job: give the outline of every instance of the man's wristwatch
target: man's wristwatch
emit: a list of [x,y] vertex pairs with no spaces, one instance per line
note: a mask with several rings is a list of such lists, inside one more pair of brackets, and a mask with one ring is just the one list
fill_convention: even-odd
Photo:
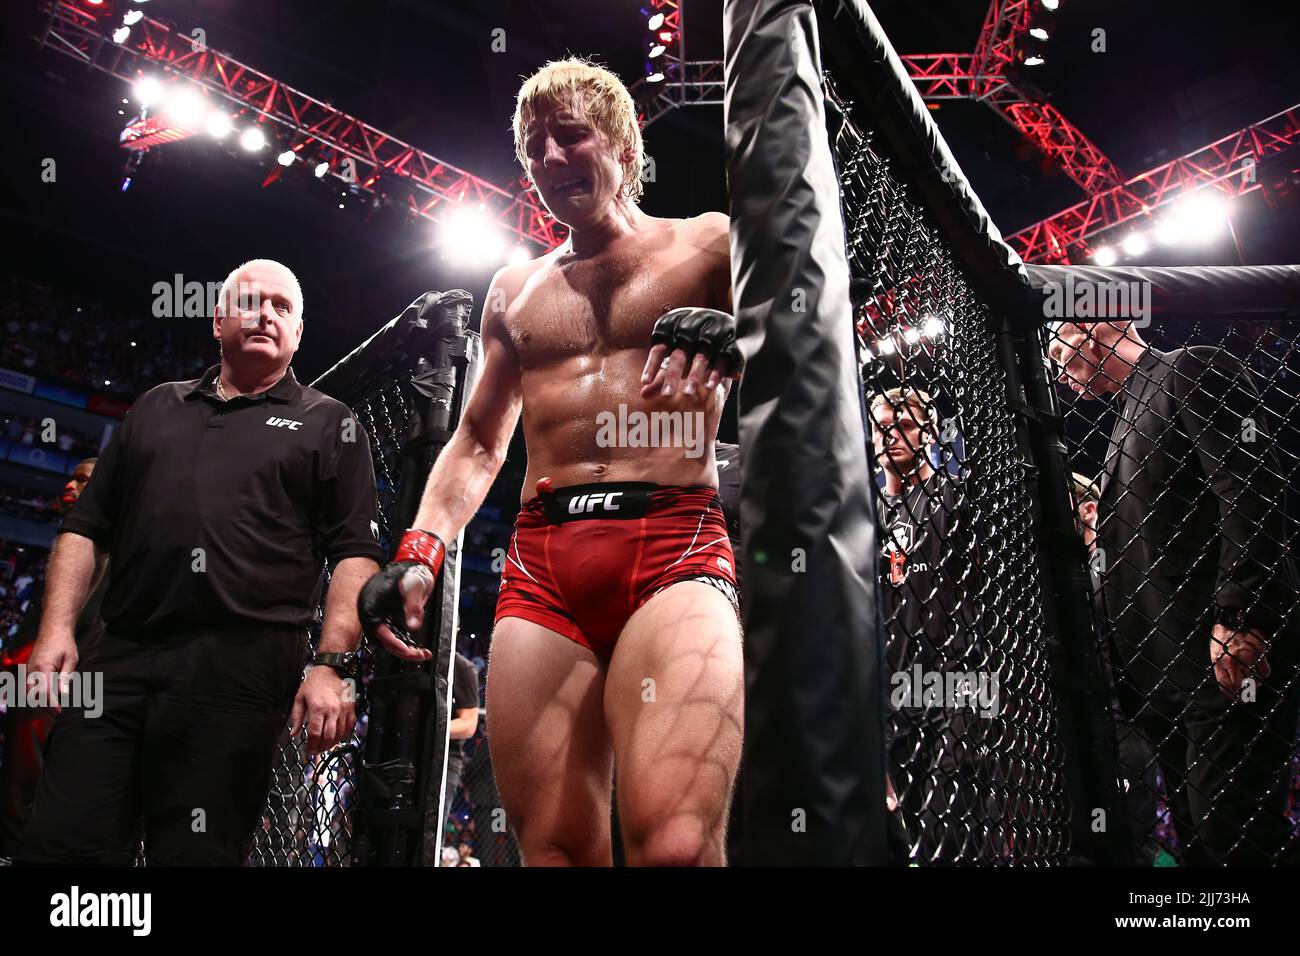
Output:
[[1246,610],[1240,607],[1234,608],[1218,607],[1216,617],[1216,623],[1221,625],[1232,631],[1239,632],[1250,630]]
[[312,666],[324,666],[333,668],[344,679],[354,679],[358,677],[360,672],[360,655],[355,652],[328,652],[324,653],[317,653],[312,657]]

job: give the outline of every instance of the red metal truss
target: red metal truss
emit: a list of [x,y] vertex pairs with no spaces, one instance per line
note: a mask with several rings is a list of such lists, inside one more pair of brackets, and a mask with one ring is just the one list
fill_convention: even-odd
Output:
[[974,55],[970,53],[907,54],[901,57],[909,75],[924,100],[931,101],[966,99],[974,98],[975,76],[973,65]]
[[1008,83],[991,94],[986,101],[1044,154],[1058,163],[1064,173],[1088,195],[1096,195],[1123,182],[1123,175],[1104,153],[1050,103],[1032,101]]
[[989,95],[995,87],[1002,85],[1011,68],[1016,64],[1016,42],[1028,31],[1034,9],[1040,6],[1039,0],[991,0],[972,59],[972,75],[977,78],[974,91],[975,98],[982,99]]
[[1259,187],[1248,159],[1257,166],[1267,158],[1300,144],[1300,103],[1184,156],[1139,175],[1006,238],[1026,262],[1065,262],[1071,249],[1078,256],[1092,254],[1088,240],[1102,232],[1137,219],[1148,219],[1160,208],[1201,187],[1211,187],[1230,197],[1250,193]]
[[1040,0],[991,0],[972,61],[971,87],[975,98],[985,102],[996,110],[1046,156],[1058,163],[1062,171],[1088,195],[1094,195],[1123,182],[1123,174],[1085,135],[1049,103],[1036,101],[1024,95],[1010,78],[1023,68],[1017,57],[1017,43],[1029,32],[1035,12],[1043,9]]
[[[991,0],[974,53],[908,54],[900,58],[923,99],[929,102],[972,98],[987,103],[1051,160],[1088,195],[1094,195],[1123,182],[1124,175],[1092,141],[1050,104],[1027,97],[1010,78],[1022,68],[1017,59],[1017,43],[1029,30],[1035,13],[1042,8],[1040,0]],[[680,61],[678,75],[656,85],[640,81],[632,87],[644,124],[649,124],[675,107],[722,103],[723,87],[722,61]]]
[[[643,128],[674,108],[687,105],[721,104],[724,87],[722,61],[707,61],[687,62],[685,51],[685,22],[680,0],[649,0],[648,8],[665,16],[665,21],[654,33],[668,29],[675,37],[661,57],[664,79],[653,83],[643,76],[629,87]],[[641,52],[648,54],[648,48]]]
[[282,126],[294,149],[315,142],[331,160],[331,174],[352,184],[341,172],[345,158],[354,161],[356,188],[377,196],[377,182],[395,178],[411,186],[406,201],[413,215],[437,221],[467,205],[483,212],[520,240],[549,250],[560,244],[568,232],[548,216],[532,192],[520,187],[514,193],[424,152],[228,56],[195,42],[189,35],[146,16],[136,23],[124,44],[116,44],[104,34],[105,22],[68,0],[54,0],[43,7],[49,15],[41,44],[127,82],[139,78],[146,68],[184,78],[202,89],[209,96],[224,99],[243,115],[256,114],[258,123]]
[[664,14],[665,18],[664,23],[655,31],[667,29],[679,36],[682,28],[681,15],[681,0],[650,0],[649,7],[656,12]]
[[628,88],[638,108],[638,116],[644,128],[674,108],[689,105],[722,105],[725,85],[722,61],[686,61],[680,63],[677,77],[651,84],[642,78]]

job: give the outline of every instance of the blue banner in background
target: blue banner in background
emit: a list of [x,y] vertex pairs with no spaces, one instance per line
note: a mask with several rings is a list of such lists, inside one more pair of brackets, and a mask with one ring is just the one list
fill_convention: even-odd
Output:
[[73,465],[68,454],[52,446],[40,444],[30,445],[6,440],[8,447],[4,457],[9,461],[42,470],[65,474],[69,473]]
[[0,368],[0,387],[28,394],[32,392],[37,380],[34,376],[4,368]]
[[42,380],[38,380],[32,395],[78,408],[86,408],[89,397],[87,393],[73,388]]

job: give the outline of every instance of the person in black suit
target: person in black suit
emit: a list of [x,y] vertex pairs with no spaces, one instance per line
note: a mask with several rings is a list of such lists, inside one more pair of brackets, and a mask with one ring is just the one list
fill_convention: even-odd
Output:
[[1288,851],[1284,773],[1294,746],[1299,698],[1295,688],[1297,575],[1286,547],[1286,482],[1265,423],[1265,410],[1248,367],[1223,348],[1195,346],[1163,352],[1148,345],[1131,322],[1059,323],[1048,351],[1062,381],[1087,400],[1115,396],[1117,416],[1106,457],[1098,508],[1097,548],[1101,552],[1105,617],[1113,635],[1121,706],[1153,745],[1169,795],[1184,865],[1279,862]]

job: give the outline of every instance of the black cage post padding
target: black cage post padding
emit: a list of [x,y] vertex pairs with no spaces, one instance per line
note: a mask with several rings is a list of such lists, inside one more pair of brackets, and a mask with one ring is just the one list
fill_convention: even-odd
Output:
[[[450,809],[445,804],[447,761],[450,745],[450,704],[452,691],[464,541],[463,530],[450,545],[435,591],[430,600],[431,621],[436,623],[436,631],[426,626],[424,643],[436,651],[431,665],[437,682],[434,707],[424,709],[421,755],[422,763],[416,778],[422,783],[419,804],[424,814],[421,865],[438,867],[443,823]],[[439,333],[430,359],[420,359],[412,383],[414,391],[423,397],[427,413],[408,436],[407,448],[420,457],[418,472],[427,477],[458,423],[479,371],[479,335],[466,329],[473,303],[466,294],[464,299],[440,303],[441,321],[434,326]],[[416,494],[409,513],[413,519],[420,499]]]
[[731,263],[739,342],[748,363],[739,387],[746,644],[746,746],[741,794],[743,839],[738,862],[750,864],[819,865],[877,864],[887,861],[879,658],[874,587],[877,566],[843,225],[837,176],[826,138],[817,27],[811,5],[771,0],[728,0],[724,8],[726,155],[730,189]]
[[[435,865],[441,830],[449,728],[447,695],[454,642],[462,540],[450,542],[443,570],[429,604],[425,627],[416,640],[436,652],[430,663],[406,663],[379,652],[367,690],[367,732],[356,784],[357,797],[351,859],[353,865]],[[401,393],[395,410],[385,406],[386,421],[371,436],[377,459],[391,459],[395,466],[382,515],[389,549],[413,521],[429,471],[453,431],[474,376],[477,336],[466,329],[472,298],[464,291],[424,294],[315,382],[314,387],[352,404],[380,388],[397,385]]]
[[376,382],[387,376],[413,373],[418,359],[431,355],[438,339],[446,333],[445,323],[454,322],[464,325],[460,311],[461,305],[472,301],[470,294],[462,290],[452,290],[446,293],[428,292],[418,297],[401,312],[311,383],[312,387],[348,405],[375,387]]

